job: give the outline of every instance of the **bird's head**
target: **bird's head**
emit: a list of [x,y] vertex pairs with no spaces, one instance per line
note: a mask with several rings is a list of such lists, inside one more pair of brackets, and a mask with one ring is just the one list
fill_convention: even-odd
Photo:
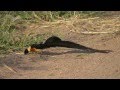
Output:
[[39,51],[35,48],[30,46],[30,48],[29,46],[26,50],[25,48],[24,54],[28,54],[30,52],[34,52]]
[[25,48],[24,54],[28,54],[30,52],[40,52],[41,54],[41,50],[44,45],[42,41],[40,44],[33,44],[26,49]]

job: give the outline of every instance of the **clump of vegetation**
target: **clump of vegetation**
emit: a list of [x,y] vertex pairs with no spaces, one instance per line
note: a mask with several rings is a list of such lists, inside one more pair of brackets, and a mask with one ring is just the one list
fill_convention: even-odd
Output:
[[[55,20],[62,19],[70,18],[71,17],[77,15],[89,16],[98,15],[102,15],[100,14],[105,12],[101,11],[102,12],[95,11],[97,12],[89,11],[0,11],[0,19],[1,17],[0,22],[0,53],[5,53],[9,52],[7,53],[11,52],[9,51],[22,50],[24,46],[25,47],[31,44],[39,42],[43,40],[43,36],[40,36],[42,35],[32,37],[32,35],[28,35],[22,34],[19,33],[19,29],[21,28],[23,29],[27,23],[36,23],[42,20],[44,21],[48,21],[51,22]],[[17,27],[19,24],[19,28]]]

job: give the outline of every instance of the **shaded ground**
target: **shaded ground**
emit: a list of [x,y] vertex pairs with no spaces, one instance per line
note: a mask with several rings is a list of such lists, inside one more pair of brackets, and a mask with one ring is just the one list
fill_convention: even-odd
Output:
[[60,78],[58,79],[64,78],[71,79],[69,78],[75,79],[73,78],[79,79],[88,78],[92,79],[99,78],[106,78],[104,79],[111,78],[120,78],[120,59],[119,61],[120,55],[120,36],[118,35],[109,34],[89,35],[85,35],[78,33],[81,31],[89,31],[85,29],[89,29],[91,31],[100,31],[98,32],[105,31],[112,31],[119,30],[120,26],[119,25],[119,18],[113,17],[111,17],[111,19],[104,18],[104,19],[99,18],[87,20],[82,20],[78,22],[69,23],[69,21],[64,23],[60,23],[50,24],[43,27],[43,24],[41,27],[40,25],[35,27],[35,25],[31,25],[28,29],[24,31],[24,33],[28,33],[33,31],[33,28],[35,28],[34,32],[38,34],[43,34],[50,33],[46,35],[45,39],[50,36],[52,35],[56,35],[60,37],[65,40],[69,40],[92,48],[107,50],[111,50],[114,51],[106,54],[102,53],[92,53],[80,50],[75,49],[59,48],[51,48],[44,50],[41,54],[37,53],[26,55],[20,54],[15,52],[0,58],[0,78],[8,79],[24,79],[22,78],[29,79],[45,79],[50,78],[48,79],[56,78],[54,79]]

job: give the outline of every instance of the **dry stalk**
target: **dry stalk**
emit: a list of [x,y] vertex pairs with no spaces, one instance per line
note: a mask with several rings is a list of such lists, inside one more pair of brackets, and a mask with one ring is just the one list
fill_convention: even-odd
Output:
[[15,73],[17,73],[17,72],[7,65],[5,64],[3,64],[4,67],[11,71]]

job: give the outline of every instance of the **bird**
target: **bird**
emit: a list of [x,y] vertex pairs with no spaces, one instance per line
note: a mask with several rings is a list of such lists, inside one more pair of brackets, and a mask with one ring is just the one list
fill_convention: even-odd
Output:
[[26,49],[24,51],[25,56],[27,54],[30,52],[35,52],[39,50],[45,49],[53,47],[59,47],[72,48],[86,50],[93,52],[104,53],[108,53],[112,51],[110,50],[101,50],[95,49],[81,45],[71,41],[67,41],[63,40],[56,36],[52,36],[50,37],[44,42],[42,42],[38,44],[33,44],[31,45]]

